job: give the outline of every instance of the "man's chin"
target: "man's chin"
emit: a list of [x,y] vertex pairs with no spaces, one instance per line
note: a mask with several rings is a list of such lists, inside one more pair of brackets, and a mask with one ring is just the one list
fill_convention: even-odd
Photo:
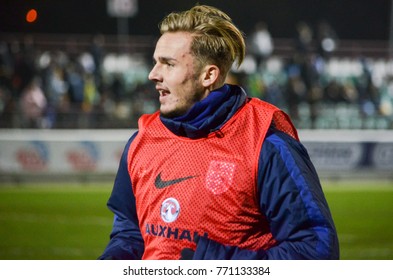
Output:
[[165,118],[172,119],[178,117],[179,117],[185,114],[185,112],[178,110],[174,110],[170,111],[160,110],[160,116]]

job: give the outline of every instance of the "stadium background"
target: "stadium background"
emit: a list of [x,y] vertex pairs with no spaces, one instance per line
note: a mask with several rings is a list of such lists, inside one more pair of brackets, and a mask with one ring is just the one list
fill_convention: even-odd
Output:
[[[147,80],[159,20],[170,11],[190,8],[193,3],[186,1],[133,1],[123,0],[80,1],[0,0],[0,194],[0,259],[95,259],[107,242],[112,216],[105,206],[123,146],[137,124],[138,117],[143,113],[150,113],[158,108],[155,89]],[[232,81],[241,84],[252,95],[276,104],[291,115],[322,179],[337,224],[343,259],[393,259],[393,227],[390,220],[393,213],[393,85],[391,1],[318,1],[312,0],[290,1],[218,1],[198,1],[216,6],[226,11],[246,34],[248,47],[257,22],[266,22],[274,46],[272,52],[260,63],[250,47],[243,67],[232,71]],[[116,17],[108,13],[108,2],[130,9],[131,17]],[[321,37],[318,27],[323,21],[331,27],[328,37]],[[38,16],[29,23],[26,18],[29,9],[36,9]],[[299,26],[304,31],[309,41],[299,40]],[[330,48],[323,50],[318,46],[328,38]],[[123,8],[116,13],[125,13]]]

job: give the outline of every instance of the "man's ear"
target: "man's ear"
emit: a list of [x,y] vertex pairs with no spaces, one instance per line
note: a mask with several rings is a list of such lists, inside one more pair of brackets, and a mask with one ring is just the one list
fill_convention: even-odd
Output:
[[204,70],[202,73],[202,84],[205,88],[209,88],[213,87],[214,89],[214,86],[217,82],[219,79],[220,73],[220,69],[215,65],[206,65]]

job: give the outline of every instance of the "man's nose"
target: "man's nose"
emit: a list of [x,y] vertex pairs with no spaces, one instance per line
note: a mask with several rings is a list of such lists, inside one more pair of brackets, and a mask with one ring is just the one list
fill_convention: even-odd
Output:
[[157,64],[155,64],[151,70],[148,76],[148,79],[152,81],[159,81],[161,80]]

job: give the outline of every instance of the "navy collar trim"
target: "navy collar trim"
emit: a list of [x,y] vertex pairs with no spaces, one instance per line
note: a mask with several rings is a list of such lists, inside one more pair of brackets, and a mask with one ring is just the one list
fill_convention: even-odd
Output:
[[205,137],[211,132],[219,130],[222,125],[232,117],[239,108],[243,105],[247,98],[246,94],[241,87],[232,85],[225,84],[224,86],[211,92],[206,98],[198,102],[184,115],[171,119],[160,116],[160,118],[164,125],[172,132],[177,135],[194,139]]

